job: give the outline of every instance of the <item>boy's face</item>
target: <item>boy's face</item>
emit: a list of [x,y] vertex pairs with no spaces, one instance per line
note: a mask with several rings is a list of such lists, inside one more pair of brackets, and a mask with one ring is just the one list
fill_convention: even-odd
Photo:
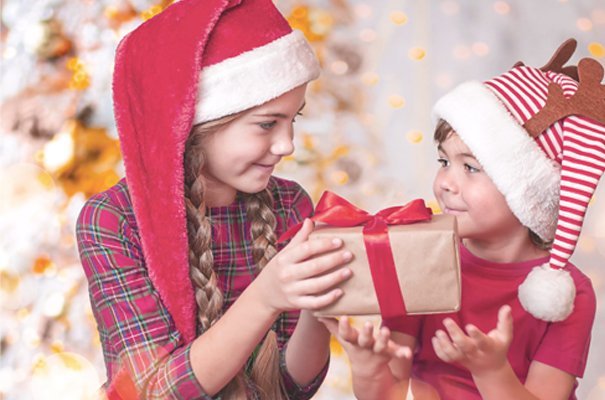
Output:
[[451,133],[446,140],[438,146],[439,160],[441,166],[436,175],[433,186],[434,193],[444,213],[453,215],[457,217],[459,235],[463,238],[484,241],[509,240],[511,235],[517,232],[522,232],[526,235],[526,230],[512,213],[505,199],[485,172],[470,150],[457,134]]

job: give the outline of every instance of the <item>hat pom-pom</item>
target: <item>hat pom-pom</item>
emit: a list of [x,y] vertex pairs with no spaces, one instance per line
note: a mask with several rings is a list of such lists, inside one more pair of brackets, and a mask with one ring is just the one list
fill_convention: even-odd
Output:
[[518,297],[524,309],[535,317],[539,319],[551,322],[560,321],[565,319],[572,313],[576,291],[574,282],[569,272],[564,269],[552,269],[549,264],[544,264],[536,267],[528,274],[525,280],[518,288]]

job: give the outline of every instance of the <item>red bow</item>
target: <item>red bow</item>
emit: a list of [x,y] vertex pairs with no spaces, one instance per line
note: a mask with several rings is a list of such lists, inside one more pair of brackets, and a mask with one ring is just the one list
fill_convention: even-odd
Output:
[[[400,225],[431,220],[432,210],[427,207],[422,199],[416,199],[403,206],[391,207],[380,211],[373,215],[355,206],[343,198],[326,190],[317,204],[315,215],[310,220],[325,223],[329,225],[342,227],[363,226],[363,237],[372,277],[380,308],[383,319],[406,315],[405,305],[399,284],[392,252],[388,235],[388,225]],[[291,239],[302,226],[302,222],[289,230],[280,237],[279,242]]]

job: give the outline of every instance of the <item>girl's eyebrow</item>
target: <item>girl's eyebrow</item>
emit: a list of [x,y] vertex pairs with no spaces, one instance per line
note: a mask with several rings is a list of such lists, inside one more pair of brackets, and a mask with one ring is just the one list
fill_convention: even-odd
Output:
[[[288,118],[288,116],[282,113],[263,113],[261,114],[254,114],[254,116],[267,117],[279,118],[283,119]],[[297,112],[298,113],[305,107],[306,103],[307,102],[304,102]]]

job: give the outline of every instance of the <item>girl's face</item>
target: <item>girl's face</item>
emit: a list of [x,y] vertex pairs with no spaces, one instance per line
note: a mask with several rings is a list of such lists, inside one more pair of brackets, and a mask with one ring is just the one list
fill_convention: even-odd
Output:
[[293,124],[304,104],[306,83],[266,103],[251,109],[235,120],[204,139],[203,145],[205,157],[203,174],[206,179],[206,201],[209,206],[228,205],[233,201],[237,192],[256,193],[265,189],[276,164],[284,157],[293,153]]
[[513,235],[524,235],[528,237],[527,230],[512,213],[508,206],[504,197],[484,171],[469,149],[456,133],[450,133],[446,140],[438,146],[439,162],[441,166],[436,175],[433,186],[434,193],[444,213],[453,215],[457,217],[459,235],[463,238],[484,242],[506,243],[510,241]]

